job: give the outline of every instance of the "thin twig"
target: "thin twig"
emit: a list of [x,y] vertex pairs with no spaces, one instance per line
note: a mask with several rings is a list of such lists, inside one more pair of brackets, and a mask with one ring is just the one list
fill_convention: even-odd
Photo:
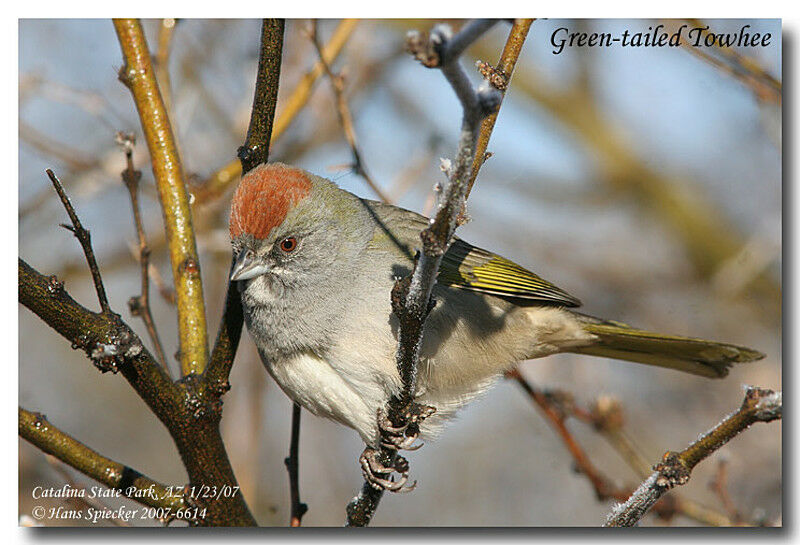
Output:
[[149,291],[149,259],[150,253],[142,221],[138,195],[139,183],[142,175],[141,171],[135,169],[133,163],[133,148],[135,144],[134,134],[117,133],[117,141],[123,148],[125,153],[127,166],[121,173],[122,179],[129,192],[133,212],[134,224],[138,239],[139,247],[139,260],[141,267],[141,294],[130,299],[128,304],[132,315],[141,317],[145,325],[155,349],[157,357],[165,369],[169,373],[168,361],[165,355],[150,308]]
[[[441,260],[451,241],[464,205],[469,176],[473,162],[480,125],[484,118],[495,111],[500,102],[497,91],[487,85],[475,90],[459,61],[462,51],[497,22],[489,19],[467,22],[455,36],[448,25],[437,25],[426,40],[418,33],[408,33],[407,49],[426,66],[439,68],[456,94],[463,109],[461,132],[455,158],[447,172],[448,184],[439,192],[438,209],[434,219],[420,235],[422,248],[411,275],[398,281],[392,291],[392,308],[400,323],[396,361],[403,386],[401,392],[388,403],[387,417],[393,426],[401,427],[412,422],[406,429],[407,438],[419,431],[418,424],[409,418],[414,403],[418,362],[424,324],[431,307],[431,295]],[[383,492],[365,482],[360,492],[347,506],[347,524],[364,526],[369,524]],[[382,465],[392,468],[397,458],[397,450],[382,445],[378,455]],[[407,471],[403,471],[401,481],[407,478]]]
[[100,305],[103,313],[111,313],[100,273],[92,248],[90,232],[83,227],[68,197],[65,192],[61,183],[52,170],[47,169],[46,172],[58,194],[61,201],[65,208],[72,223],[71,227],[65,224],[61,224],[62,227],[71,231],[79,241],[85,255],[90,270],[92,275],[93,281]]
[[726,458],[721,458],[718,463],[717,467],[717,471],[713,479],[709,484],[712,491],[717,495],[729,517],[736,523],[742,521],[742,516],[732,500],[728,491],[727,482],[727,474],[728,462]]
[[[479,64],[485,76],[493,87],[501,91],[501,97],[504,97],[520,54],[521,50],[534,19],[515,19],[497,66],[492,67],[486,63]],[[498,115],[496,111],[486,118],[482,123],[476,151],[468,186],[467,193],[468,198],[477,177],[478,173],[486,158],[488,145]]]
[[[599,501],[611,499],[622,502],[629,497],[632,491],[631,487],[619,488],[592,463],[590,458],[566,426],[567,417],[572,416],[591,424],[597,429],[602,431],[601,426],[611,427],[609,420],[613,420],[614,416],[606,415],[605,421],[576,406],[567,392],[542,392],[522,376],[517,367],[506,373],[507,377],[515,380],[540,409],[547,420],[559,436],[572,457],[579,472],[585,475],[590,482]],[[678,513],[710,526],[730,526],[733,522],[722,514],[692,501],[668,495],[655,504],[652,510],[662,520],[668,521]],[[636,458],[623,457],[636,470]]]
[[95,168],[100,165],[100,161],[96,158],[87,156],[84,152],[70,147],[49,137],[48,135],[36,129],[20,119],[18,128],[20,141],[30,146],[41,154],[48,160],[56,159],[62,162],[73,172],[78,172]]
[[[751,90],[758,99],[780,104],[782,100],[782,83],[766,71],[755,58],[741,54],[733,47],[727,47],[716,41],[712,47],[725,61],[718,58],[706,52],[704,47],[694,47],[682,32],[680,44],[686,50],[725,73],[729,74]],[[702,40],[705,33],[710,32],[709,25],[698,19],[685,19],[688,23],[699,30],[700,36],[694,41]],[[676,24],[675,20],[667,20],[668,23]]]
[[171,80],[168,67],[172,41],[178,20],[173,18],[164,18],[159,21],[157,44],[157,49],[153,59],[156,75],[165,105],[168,112],[172,113],[172,95]]
[[143,475],[134,469],[104,457],[51,424],[43,414],[26,410],[19,407],[19,435],[44,452],[53,456],[91,478],[112,489],[120,490],[124,496],[151,507],[169,507],[176,509],[185,507],[184,498],[179,494],[171,494],[166,486]]
[[[285,102],[274,121],[271,138],[271,143],[275,142],[287,129],[308,102],[311,96],[314,84],[324,72],[321,62],[317,62],[310,71],[303,76]],[[215,172],[193,192],[195,204],[203,203],[222,195],[238,178],[242,172],[241,163],[238,159],[227,164]],[[332,63],[338,56],[358,23],[358,19],[343,19],[337,27],[324,49],[324,57],[328,63]]]
[[654,467],[655,470],[625,502],[616,506],[609,515],[604,527],[634,526],[663,494],[674,487],[688,482],[692,470],[699,463],[755,422],[768,422],[782,418],[782,393],[755,387],[748,387],[741,407],[680,453],[669,451],[664,454],[661,462]]
[[132,19],[115,19],[114,23],[123,54],[124,64],[119,71],[119,78],[130,90],[134,99],[150,154],[154,177],[162,208],[177,300],[181,370],[183,375],[203,373],[208,360],[208,338],[200,268],[190,206],[182,168],[169,119],[156,81],[149,51],[140,22]]
[[291,510],[290,527],[300,527],[304,515],[308,510],[308,506],[300,501],[299,486],[299,445],[301,406],[294,402],[293,407],[291,432],[290,449],[289,455],[284,461],[289,475],[290,483],[290,494]]
[[376,183],[366,169],[357,141],[356,134],[351,113],[344,94],[344,77],[341,73],[334,73],[325,58],[323,50],[318,38],[317,27],[317,19],[312,21],[308,35],[316,50],[325,72],[330,82],[336,103],[340,123],[350,148],[353,159],[352,167],[356,174],[360,175],[375,194],[385,203],[391,202],[385,193]]

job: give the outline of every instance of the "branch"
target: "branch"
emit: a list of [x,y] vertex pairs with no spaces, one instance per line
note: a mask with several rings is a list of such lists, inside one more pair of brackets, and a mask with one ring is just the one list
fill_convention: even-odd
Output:
[[289,456],[284,460],[290,479],[290,490],[291,512],[290,527],[300,527],[303,515],[308,511],[308,506],[300,501],[299,488],[299,442],[301,406],[294,402],[293,407],[290,448]]
[[133,134],[117,133],[117,141],[123,147],[126,157],[127,167],[121,174],[123,182],[128,190],[132,207],[135,228],[139,244],[139,260],[141,267],[141,295],[132,297],[128,303],[132,315],[141,317],[145,325],[161,364],[169,374],[169,369],[166,357],[151,313],[149,295],[149,262],[150,251],[145,234],[140,210],[138,194],[139,190],[139,182],[142,175],[141,171],[135,169],[133,163],[133,148],[135,141]]
[[755,387],[748,387],[741,407],[680,453],[669,451],[665,453],[661,462],[654,467],[655,471],[638,488],[625,503],[617,505],[609,515],[604,526],[611,527],[622,526],[627,527],[634,526],[663,494],[674,487],[688,482],[691,472],[695,466],[755,422],[768,422],[782,418],[782,393]]
[[[105,314],[91,312],[72,299],[55,276],[45,277],[19,258],[19,301],[70,342],[74,348],[81,348],[101,372],[120,372],[151,410],[168,429],[182,458],[192,484],[199,489],[203,486],[216,486],[236,493],[203,504],[208,510],[208,516],[197,523],[207,525],[256,525],[242,494],[238,494],[238,486],[219,432],[220,405],[217,396],[210,396],[208,390],[196,380],[186,380],[174,384],[165,371],[155,360],[132,330],[114,313]],[[211,384],[210,393],[218,394]],[[195,504],[203,502],[194,497]]]
[[149,51],[141,25],[137,19],[115,19],[114,24],[122,50],[124,63],[119,72],[119,79],[131,90],[151,157],[152,166],[163,214],[177,299],[179,339],[181,368],[183,375],[203,373],[208,360],[208,338],[200,268],[192,220],[182,167],[170,124],[154,73]]
[[[500,97],[496,90],[484,85],[475,91],[459,61],[460,53],[497,21],[478,20],[466,23],[456,36],[447,25],[436,25],[427,41],[419,33],[411,32],[407,38],[407,49],[427,67],[439,67],[455,92],[463,109],[461,132],[454,162],[447,170],[448,184],[439,194],[438,208],[435,218],[421,234],[422,250],[410,276],[398,281],[392,291],[392,306],[400,324],[396,362],[403,384],[402,392],[388,403],[387,417],[394,427],[407,427],[406,436],[419,432],[417,423],[410,420],[416,387],[416,376],[424,323],[431,308],[431,295],[441,260],[450,243],[456,227],[458,217],[464,207],[469,176],[473,162],[480,123],[498,107]],[[368,525],[383,493],[366,482],[360,493],[347,506],[347,525]],[[379,454],[381,464],[390,468],[397,458],[397,450],[382,446]],[[404,470],[401,480],[408,478]]]
[[242,165],[242,173],[245,174],[258,165],[267,162],[277,97],[277,91],[279,82],[284,29],[285,22],[281,19],[264,19],[262,23],[261,44],[256,84],[250,123],[244,145],[239,148],[238,155]]
[[[724,73],[728,74],[750,88],[758,100],[768,101],[780,105],[782,100],[782,83],[765,70],[755,57],[742,55],[733,47],[727,47],[715,42],[713,48],[720,56],[726,59],[727,63],[705,52],[706,48],[694,47],[681,35],[680,45],[686,50],[714,66]],[[709,32],[709,26],[699,19],[686,19],[687,22],[700,29],[700,33]],[[667,19],[666,23],[671,23],[677,28],[677,21]]]
[[72,205],[70,200],[66,194],[60,181],[50,168],[45,170],[58,194],[61,201],[65,208],[72,223],[72,227],[62,223],[61,226],[71,231],[80,242],[90,270],[95,288],[100,304],[103,313],[111,313],[102,280],[92,247],[90,232],[83,227]]
[[112,489],[120,490],[124,496],[151,507],[171,508],[173,511],[187,507],[182,495],[170,492],[166,486],[145,476],[133,469],[103,456],[52,425],[43,414],[29,411],[19,407],[19,435],[42,451],[55,457],[84,474]]
[[153,60],[157,79],[167,111],[172,118],[172,91],[171,80],[169,72],[169,59],[174,33],[178,20],[173,18],[164,18],[159,21],[158,29],[157,50]]
[[[281,110],[274,121],[270,143],[274,142],[282,135],[309,100],[314,83],[324,72],[321,62],[317,62],[309,72],[303,76],[291,94],[286,100]],[[210,176],[202,185],[194,191],[195,203],[197,204],[209,201],[221,195],[238,179],[242,172],[241,162],[237,159],[229,163]],[[338,56],[358,23],[358,19],[343,19],[338,26],[324,49],[324,57],[328,63],[332,63]]]
[[362,177],[373,192],[385,203],[390,202],[388,197],[375,182],[366,170],[358,145],[351,112],[344,95],[344,77],[342,73],[334,74],[329,64],[325,59],[324,52],[318,39],[317,26],[317,20],[314,20],[309,31],[309,37],[316,50],[325,72],[330,82],[333,91],[341,126],[351,150],[353,161],[352,167],[356,173]]
[[[515,19],[498,63],[495,68],[485,63],[478,63],[479,67],[484,76],[494,88],[501,91],[501,102],[504,97],[507,88],[510,81],[517,61],[531,25],[534,19]],[[474,184],[480,169],[487,157],[487,147],[499,112],[495,112],[488,116],[482,123],[476,152],[469,181],[467,192],[468,197]]]
[[[250,167],[267,162],[275,109],[279,84],[284,26],[284,20],[269,20],[263,22],[261,41],[261,49],[251,123],[245,143],[239,150],[242,167],[247,163]],[[204,377],[208,385],[223,391],[230,387],[228,380],[241,335],[243,320],[241,301],[237,286],[229,282],[222,321],[218,331],[209,366]]]
[[[621,411],[610,407],[604,412],[599,411],[590,413],[575,406],[569,393],[557,391],[551,392],[538,389],[523,377],[517,367],[506,373],[507,377],[515,380],[535,404],[539,407],[549,423],[557,433],[572,457],[577,470],[586,476],[594,490],[596,498],[600,501],[611,499],[622,502],[632,494],[632,488],[619,488],[593,464],[589,456],[566,426],[566,420],[570,415],[592,425],[597,429],[618,448],[611,432],[621,426],[622,418]],[[653,505],[653,512],[660,518],[667,521],[679,514],[689,517],[701,523],[713,526],[730,526],[733,521],[720,513],[691,501],[673,496],[666,496]],[[638,472],[638,454],[631,450],[622,453],[626,461]]]

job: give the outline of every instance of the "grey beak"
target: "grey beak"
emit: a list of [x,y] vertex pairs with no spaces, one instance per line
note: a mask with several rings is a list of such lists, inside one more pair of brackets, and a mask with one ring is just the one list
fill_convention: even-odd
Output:
[[234,264],[230,278],[231,281],[241,281],[251,279],[269,272],[269,267],[259,262],[252,251],[248,250],[244,250],[238,255]]

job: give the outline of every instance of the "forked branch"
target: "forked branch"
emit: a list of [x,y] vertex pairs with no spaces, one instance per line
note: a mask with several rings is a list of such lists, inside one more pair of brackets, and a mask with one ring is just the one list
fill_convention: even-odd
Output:
[[617,505],[609,515],[604,527],[626,526],[634,526],[658,500],[662,495],[674,487],[687,483],[694,467],[751,425],[757,422],[768,422],[782,418],[782,392],[748,386],[742,406],[680,453],[669,451],[665,453],[661,462],[654,466],[654,471],[624,503]]

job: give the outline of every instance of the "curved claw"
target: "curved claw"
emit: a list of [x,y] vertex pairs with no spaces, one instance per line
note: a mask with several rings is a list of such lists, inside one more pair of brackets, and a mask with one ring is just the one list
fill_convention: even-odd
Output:
[[[412,490],[416,485],[416,480],[411,486],[407,486],[409,465],[408,461],[402,456],[397,457],[393,467],[383,465],[378,458],[378,451],[371,448],[366,448],[359,458],[359,461],[365,481],[373,488],[377,490],[384,490],[392,492],[406,492]],[[390,474],[396,472],[401,475],[398,480],[394,481]],[[381,477],[378,475],[387,476],[388,478]]]
[[394,427],[386,414],[383,409],[379,409],[378,414],[378,428],[382,431],[392,435],[401,435],[404,433],[411,423],[412,422],[408,421],[403,425],[398,427]]
[[395,492],[402,493],[407,493],[412,491],[416,488],[417,484],[416,480],[409,485],[405,486],[402,488],[395,491]]
[[408,479],[406,475],[401,475],[400,479],[395,482],[391,480],[383,479],[373,476],[365,480],[376,490],[384,490],[392,492],[400,492],[404,487]]

